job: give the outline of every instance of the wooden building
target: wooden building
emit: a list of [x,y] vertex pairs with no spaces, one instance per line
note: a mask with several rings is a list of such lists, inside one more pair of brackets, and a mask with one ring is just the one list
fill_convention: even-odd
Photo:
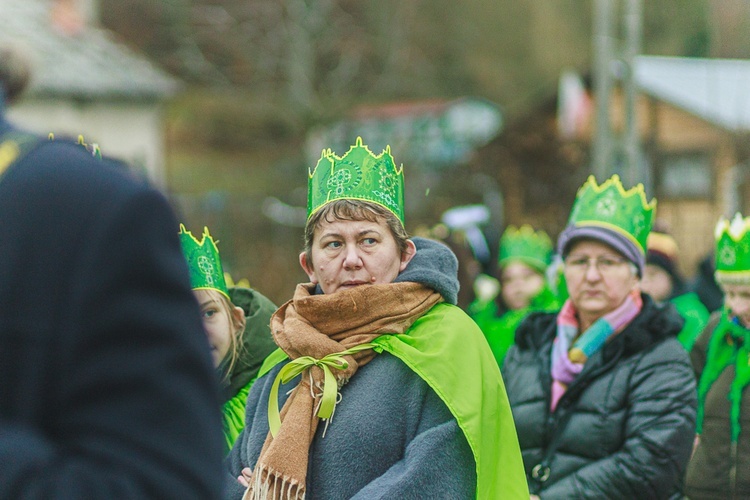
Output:
[[[648,176],[645,180],[648,196],[658,198],[657,221],[673,234],[680,247],[680,268],[687,277],[692,276],[699,261],[713,250],[713,229],[720,216],[731,216],[738,211],[750,216],[750,61],[640,56],[636,62],[636,79],[639,89],[637,112],[643,158]],[[552,96],[521,117],[507,122],[504,133],[480,151],[470,168],[482,170],[496,179],[504,198],[504,224],[530,223],[556,236],[564,227],[577,189],[591,173],[590,158],[594,111],[592,95],[585,88],[576,105],[577,124],[565,134],[560,125],[561,93]],[[622,100],[615,96],[612,112],[615,122],[623,115]]]

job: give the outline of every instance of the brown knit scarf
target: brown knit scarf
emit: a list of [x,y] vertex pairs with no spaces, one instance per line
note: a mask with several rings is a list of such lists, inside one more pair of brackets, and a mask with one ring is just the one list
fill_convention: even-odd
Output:
[[[298,285],[293,299],[281,306],[271,319],[272,333],[276,342],[292,360],[307,355],[319,359],[327,355],[341,352],[372,340],[383,334],[396,334],[405,332],[414,322],[442,299],[438,293],[420,284],[408,282],[362,286],[328,295],[311,295],[315,288],[313,284]],[[324,374],[320,368],[314,366],[303,372],[299,385],[292,392],[281,411],[282,424],[275,438],[267,436],[243,499],[299,499],[305,496],[309,449],[315,434],[319,419],[316,414],[316,406],[321,396]],[[349,367],[344,370],[333,370],[340,389],[359,368],[375,357],[375,352],[370,349],[345,357]]]

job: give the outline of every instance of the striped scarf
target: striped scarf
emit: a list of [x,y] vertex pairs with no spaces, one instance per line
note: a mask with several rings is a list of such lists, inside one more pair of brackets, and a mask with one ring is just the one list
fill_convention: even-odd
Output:
[[559,400],[572,382],[582,370],[587,359],[600,350],[610,338],[623,330],[641,311],[643,304],[639,291],[635,290],[628,295],[620,306],[597,320],[584,332],[578,337],[579,327],[576,308],[570,299],[566,301],[557,317],[557,333],[553,346],[551,361],[551,370],[553,381],[552,387],[551,410],[554,411]]

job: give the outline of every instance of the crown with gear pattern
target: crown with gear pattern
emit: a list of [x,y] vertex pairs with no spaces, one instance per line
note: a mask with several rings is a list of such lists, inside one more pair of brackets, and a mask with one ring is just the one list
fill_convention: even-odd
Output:
[[183,252],[188,265],[190,281],[192,289],[209,289],[218,291],[229,298],[227,287],[217,244],[211,236],[207,227],[204,227],[204,231],[200,241],[194,237],[190,231],[186,230],[184,224],[180,224],[179,236]]
[[403,166],[396,169],[389,145],[380,155],[374,155],[362,141],[362,137],[358,137],[355,144],[340,158],[331,149],[323,150],[321,157],[313,170],[309,172],[307,217],[308,219],[323,206],[333,201],[341,199],[361,200],[375,203],[382,206],[394,214],[404,224],[404,185]]
[[524,224],[519,228],[513,225],[508,226],[500,239],[499,262],[501,266],[508,261],[517,260],[523,262],[537,270],[543,272],[551,262],[553,251],[553,247],[552,242],[547,233],[541,230],[536,232],[529,224]]
[[715,230],[716,246],[716,268],[715,275],[717,282],[728,284],[745,284],[750,283],[750,217],[744,217],[737,212],[731,222],[723,217],[718,222]]
[[646,252],[648,235],[651,229],[655,214],[656,204],[656,199],[647,202],[643,185],[639,183],[629,190],[625,190],[618,175],[614,175],[599,186],[592,174],[579,190],[568,223],[577,227],[591,226],[604,228],[617,232],[633,242],[644,256]]

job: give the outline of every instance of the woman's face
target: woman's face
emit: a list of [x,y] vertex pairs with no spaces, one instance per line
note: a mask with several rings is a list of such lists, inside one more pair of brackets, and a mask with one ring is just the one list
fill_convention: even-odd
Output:
[[644,274],[641,284],[642,291],[650,295],[656,302],[662,302],[666,300],[672,295],[673,283],[671,276],[662,267],[648,263],[645,267]]
[[529,266],[519,261],[510,261],[503,265],[500,279],[501,285],[501,292],[503,301],[508,308],[512,310],[516,310],[528,307],[531,301],[542,289],[544,285],[544,277]]
[[721,285],[724,292],[724,298],[725,304],[730,310],[732,315],[736,316],[745,328],[750,328],[750,285],[728,285]]
[[628,260],[610,246],[594,240],[584,240],[574,243],[565,260],[564,272],[570,298],[575,306],[582,320],[592,322],[619,307],[625,299],[638,285],[639,281]]
[[217,291],[200,289],[193,292],[199,304],[204,328],[208,339],[215,368],[221,363],[232,347],[236,332],[232,319],[232,315],[244,315],[241,308],[237,307],[230,311],[227,307],[227,303]]
[[406,266],[417,251],[412,240],[407,240],[407,250],[402,254],[390,229],[381,217],[377,222],[344,220],[329,222],[323,219],[315,230],[311,248],[312,262],[308,262],[305,253],[300,254],[300,264],[313,283],[319,284],[325,295],[363,285],[391,283]]

